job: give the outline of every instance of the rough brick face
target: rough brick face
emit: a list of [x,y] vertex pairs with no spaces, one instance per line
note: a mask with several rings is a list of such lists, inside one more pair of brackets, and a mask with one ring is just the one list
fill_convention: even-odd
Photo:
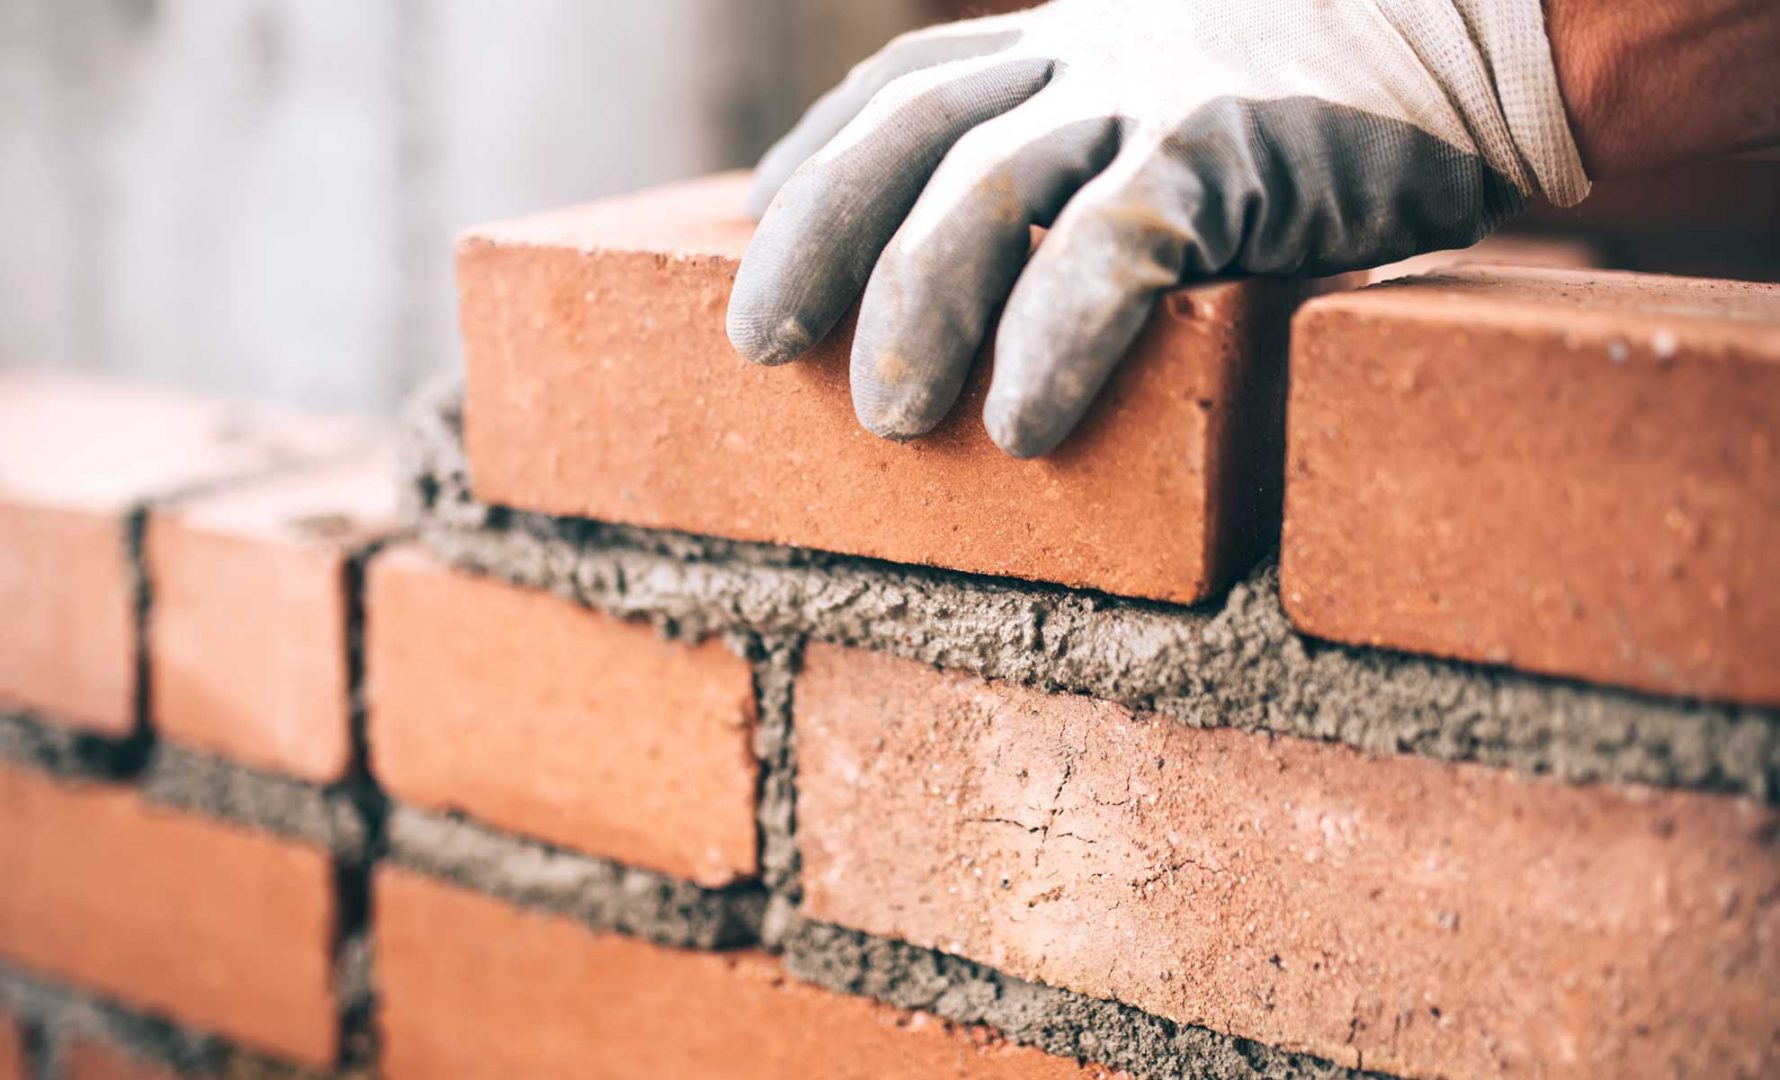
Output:
[[1698,794],[1568,786],[1493,769],[1405,757],[1378,759],[1335,745],[1222,729],[1196,729],[1080,697],[1044,694],[876,654],[812,646],[795,690],[799,833],[809,916],[955,953],[1020,975],[1344,1063],[1416,1075],[1763,1075],[1780,1066],[1780,859],[1775,859],[1776,812],[1758,804]]
[[484,822],[581,851],[716,886],[753,874],[757,865],[754,807],[757,767],[752,752],[752,677],[748,664],[714,640],[695,646],[663,641],[646,624],[618,621],[547,593],[518,588],[444,567],[417,549],[404,547],[376,558],[369,572],[367,666],[373,770],[397,798],[432,809],[459,809]]
[[1294,335],[1281,593],[1293,618],[1305,632],[1348,642],[1438,654],[1676,694],[1780,704],[1780,286],[1613,274],[1475,268],[1318,300],[1299,316]]
[[396,483],[393,455],[385,453],[238,486],[152,514],[147,533],[147,563],[155,594],[150,633],[152,725],[170,739],[322,783],[343,775],[351,755],[348,653],[349,560],[357,548],[390,532],[395,515]]
[[723,313],[750,227],[739,213],[745,180],[731,175],[478,230],[460,244],[458,270],[467,366],[466,436],[475,492],[484,501],[535,510],[1050,581],[1175,601],[1200,599],[1243,570],[1272,539],[1277,516],[1283,332],[1294,287],[1277,281],[1189,288],[1167,299],[1078,432],[1055,453],[1033,462],[1009,459],[990,443],[980,420],[989,364],[980,363],[957,409],[932,436],[905,445],[883,441],[859,428],[845,382],[850,331],[842,328],[803,362],[774,369],[747,367],[726,342]]
[[927,1080],[938,1077],[1038,1080],[1097,1077],[1107,1074],[923,1016],[789,981],[774,959],[759,953],[709,953],[667,949],[615,934],[591,931],[568,920],[521,911],[415,874],[385,867],[377,874],[375,899],[384,1073],[393,1080],[450,1077],[556,1076],[766,1078],[819,1076],[843,1080]]
[[0,957],[39,972],[91,988],[196,1027],[216,1031],[268,1052],[317,1066],[332,1063],[336,1042],[336,1011],[331,988],[331,941],[335,918],[332,869],[324,853],[192,816],[148,807],[128,788],[68,784],[0,764],[0,922]]
[[129,564],[130,513],[145,502],[347,446],[357,435],[345,425],[266,416],[212,401],[19,370],[0,372],[0,611],[0,708],[32,709],[50,720],[105,734],[124,735],[133,725],[137,688],[134,584]]

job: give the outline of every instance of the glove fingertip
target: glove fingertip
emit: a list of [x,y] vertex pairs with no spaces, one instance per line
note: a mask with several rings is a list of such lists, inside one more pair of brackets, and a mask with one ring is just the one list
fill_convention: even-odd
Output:
[[805,324],[794,315],[774,322],[764,322],[749,317],[732,303],[726,321],[726,331],[733,348],[748,363],[763,366],[778,366],[796,359],[808,351],[815,343],[814,336]]
[[1042,456],[1056,447],[1068,432],[1068,425],[1058,423],[1015,399],[991,394],[984,408],[984,423],[991,440],[1004,452],[1015,458],[1028,459]]

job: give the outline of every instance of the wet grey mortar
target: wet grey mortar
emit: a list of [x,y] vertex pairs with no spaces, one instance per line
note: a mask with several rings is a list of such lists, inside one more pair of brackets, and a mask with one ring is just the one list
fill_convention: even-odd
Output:
[[457,388],[448,386],[426,395],[410,410],[406,443],[408,516],[429,548],[451,563],[522,585],[543,588],[616,615],[650,619],[664,635],[691,640],[718,633],[822,641],[879,650],[936,665],[1050,690],[1086,694],[1163,714],[1189,726],[1226,726],[1344,743],[1360,750],[1479,762],[1574,781],[1621,781],[1747,794],[1773,803],[1780,790],[1780,710],[1678,701],[1486,667],[1319,642],[1293,631],[1279,603],[1276,568],[1264,563],[1217,604],[1186,608],[776,546],[735,542],[512,511],[480,504],[468,493]]

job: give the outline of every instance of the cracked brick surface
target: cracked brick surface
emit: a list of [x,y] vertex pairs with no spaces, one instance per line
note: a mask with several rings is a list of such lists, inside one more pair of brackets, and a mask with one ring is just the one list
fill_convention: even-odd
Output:
[[966,957],[1018,975],[1356,1067],[1427,1076],[1542,1068],[1552,1075],[1618,1075],[1651,1068],[1690,1074],[1755,1074],[1775,1067],[1780,875],[1773,845],[1780,817],[1760,803],[1646,789],[1563,785],[1496,770],[1402,757],[1378,758],[1328,744],[1228,730],[1195,730],[1093,699],[1037,693],[874,653],[812,645],[796,686],[798,833],[807,916]]

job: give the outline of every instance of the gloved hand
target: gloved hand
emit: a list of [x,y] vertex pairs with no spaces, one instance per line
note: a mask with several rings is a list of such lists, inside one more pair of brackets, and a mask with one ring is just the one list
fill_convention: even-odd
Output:
[[[1042,455],[1068,434],[1139,330],[1158,291],[1211,274],[1325,274],[1474,242],[1537,193],[1568,206],[1588,189],[1557,89],[1539,0],[1055,0],[1030,11],[957,23],[905,35],[856,68],[765,155],[754,176],[751,212],[764,215],[738,274],[727,317],[730,340],[748,361],[775,365],[795,358],[827,333],[865,289],[850,365],[854,409],[868,430],[899,440],[930,431],[951,407],[997,310],[1002,308],[985,420],[993,440],[1011,455]],[[1029,260],[1030,225],[1052,227]]]

